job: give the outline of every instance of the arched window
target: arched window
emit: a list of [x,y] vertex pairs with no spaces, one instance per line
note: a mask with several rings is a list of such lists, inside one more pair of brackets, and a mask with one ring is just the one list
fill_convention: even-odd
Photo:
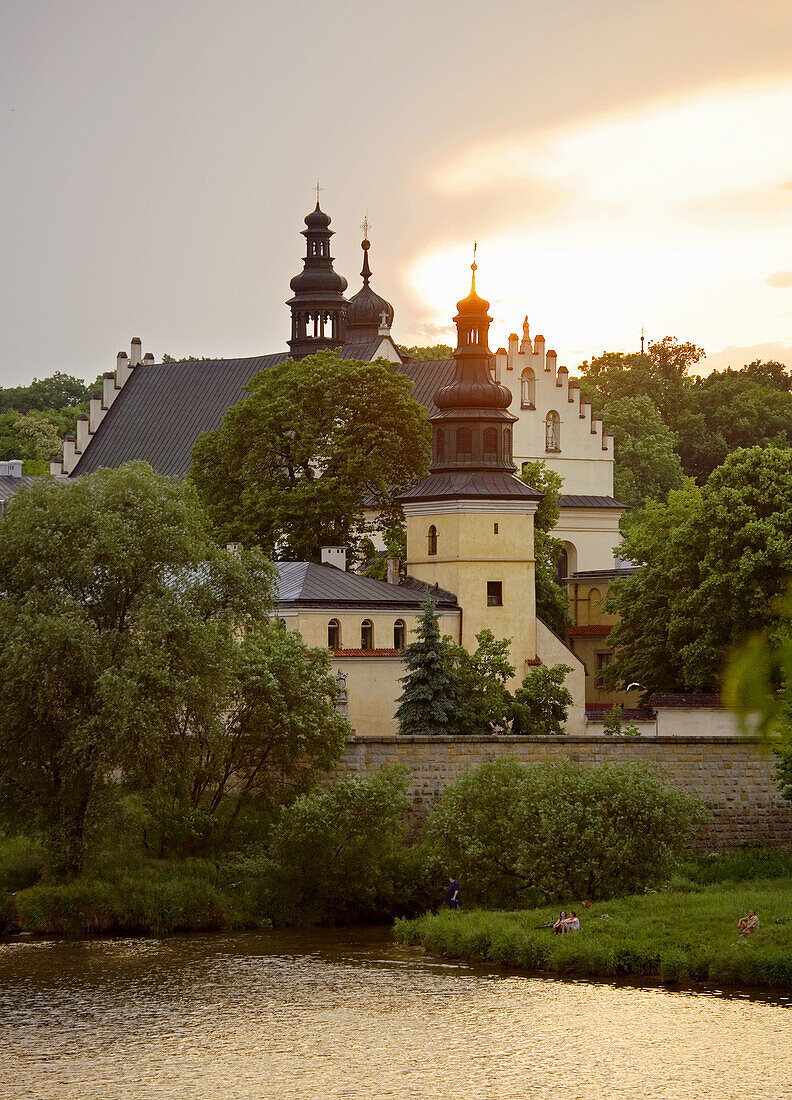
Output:
[[328,623],[328,639],[327,644],[329,649],[336,650],[341,648],[341,634],[340,625],[337,619],[331,619]]
[[589,623],[593,625],[601,623],[601,594],[598,588],[592,588],[589,592]]
[[547,414],[546,421],[546,451],[560,451],[560,416],[558,412],[552,410]]
[[397,619],[394,623],[394,641],[393,646],[397,651],[401,651],[405,648],[406,640],[406,627],[405,622],[401,619]]
[[504,431],[504,459],[510,463],[512,459],[512,436],[511,429],[507,428]]
[[557,583],[562,584],[569,571],[568,550],[564,547],[559,557],[557,565],[557,575],[556,577]]
[[531,409],[535,408],[535,387],[536,385],[535,374],[532,368],[526,367],[523,371],[521,377],[521,407]]
[[485,457],[497,458],[497,430],[494,428],[486,428],[483,434],[483,453]]
[[470,429],[466,428],[459,428],[456,432],[456,450],[457,456],[469,456],[472,452],[472,434]]
[[285,619],[281,617],[278,621],[279,621],[279,625],[284,629],[288,628],[287,627],[287,623]]
[[443,461],[445,458],[445,431],[442,429],[438,429],[436,435],[436,456],[439,461]]
[[437,554],[437,530],[435,525],[431,525],[428,531],[428,555],[433,556]]
[[373,626],[370,620],[366,619],[361,622],[361,650],[373,650]]

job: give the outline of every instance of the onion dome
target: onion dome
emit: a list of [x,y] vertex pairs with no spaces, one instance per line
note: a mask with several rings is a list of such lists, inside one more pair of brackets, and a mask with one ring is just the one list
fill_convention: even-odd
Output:
[[330,228],[331,218],[321,210],[317,199],[316,208],[304,218],[306,228],[301,232],[306,239],[306,252],[303,271],[291,279],[290,286],[295,295],[288,301],[292,315],[291,338],[288,343],[293,358],[298,359],[325,348],[340,348],[345,343],[347,300],[342,296],[348,285],[344,277],[335,272],[330,251],[330,240],[334,233]]
[[365,237],[361,244],[364,256],[361,274],[363,278],[363,286],[359,292],[350,298],[347,310],[347,335],[349,340],[360,340],[377,337],[381,328],[391,328],[394,317],[394,310],[391,304],[371,289],[370,284],[371,270],[369,265],[368,252],[371,243]]

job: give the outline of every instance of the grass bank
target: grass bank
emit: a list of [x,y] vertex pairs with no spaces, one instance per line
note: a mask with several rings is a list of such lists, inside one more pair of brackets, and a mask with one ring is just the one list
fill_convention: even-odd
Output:
[[[541,926],[557,918],[559,907],[514,911],[445,912],[396,922],[395,935],[400,943],[418,945],[435,954],[479,962],[488,962],[542,973],[606,979],[635,976],[675,982],[701,981],[730,986],[752,986],[784,990],[792,988],[792,876],[706,886],[688,881],[685,888],[597,903],[589,910],[581,912],[581,932],[557,937]],[[735,923],[753,907],[760,916],[761,928],[753,936],[740,937]]]

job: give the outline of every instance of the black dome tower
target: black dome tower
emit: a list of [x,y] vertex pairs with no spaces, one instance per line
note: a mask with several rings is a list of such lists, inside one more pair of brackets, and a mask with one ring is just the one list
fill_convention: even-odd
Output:
[[346,342],[346,316],[348,304],[342,293],[347,289],[347,280],[333,270],[333,258],[330,254],[330,241],[333,231],[329,228],[331,220],[321,209],[317,198],[316,209],[305,217],[306,230],[301,231],[308,241],[303,271],[291,280],[290,285],[295,294],[287,303],[291,310],[291,338],[288,342],[292,358],[298,360],[317,351],[329,348],[339,348]]

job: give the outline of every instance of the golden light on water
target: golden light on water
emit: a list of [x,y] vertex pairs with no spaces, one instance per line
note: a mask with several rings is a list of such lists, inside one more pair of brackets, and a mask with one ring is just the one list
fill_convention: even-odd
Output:
[[[426,177],[426,188],[451,200],[476,200],[483,228],[478,233],[482,291],[491,300],[496,321],[494,340],[502,342],[528,311],[534,333],[541,330],[571,366],[592,349],[627,347],[624,333],[634,333],[636,346],[642,323],[654,338],[671,332],[712,348],[770,340],[792,342],[792,147],[792,81],[710,92],[586,122],[572,128],[498,139],[456,154]],[[409,282],[441,325],[449,316],[448,288],[458,286],[471,249],[468,241],[440,242],[411,265]]]

